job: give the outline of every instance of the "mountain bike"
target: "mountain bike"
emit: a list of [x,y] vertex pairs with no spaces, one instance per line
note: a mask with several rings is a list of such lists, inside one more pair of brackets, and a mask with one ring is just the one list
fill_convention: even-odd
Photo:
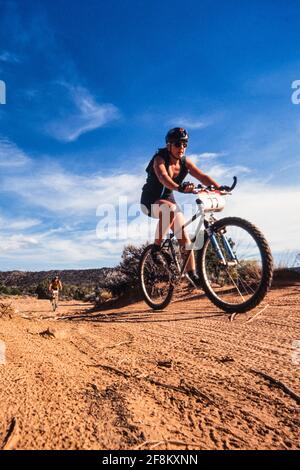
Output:
[[51,292],[51,296],[50,301],[52,306],[52,310],[55,312],[58,307],[58,290],[52,290]]
[[234,177],[234,181],[228,191],[220,191],[211,186],[204,186],[200,184],[195,188],[197,210],[193,217],[185,223],[184,227],[188,226],[197,219],[200,219],[194,236],[188,249],[182,249],[176,240],[176,233],[171,233],[162,241],[159,252],[154,255],[151,244],[146,247],[141,257],[139,267],[140,284],[144,300],[154,310],[164,309],[171,301],[176,287],[185,276],[186,267],[193,249],[195,254],[197,272],[200,279],[201,287],[209,299],[218,307],[228,313],[244,313],[256,307],[265,297],[272,283],[273,271],[273,260],[270,248],[264,236],[258,228],[247,220],[237,217],[228,217],[217,220],[214,214],[223,210],[225,205],[225,197],[231,194],[237,183],[238,178]]

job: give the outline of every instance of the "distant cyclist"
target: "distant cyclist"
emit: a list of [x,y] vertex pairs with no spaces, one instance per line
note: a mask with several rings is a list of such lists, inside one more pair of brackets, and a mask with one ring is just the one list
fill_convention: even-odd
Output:
[[[166,147],[159,149],[155,154],[147,166],[146,171],[148,175],[146,183],[143,187],[141,199],[141,206],[144,213],[150,217],[159,219],[152,254],[153,258],[157,258],[162,240],[170,229],[176,232],[179,231],[178,241],[180,245],[185,246],[190,244],[190,239],[186,230],[182,228],[185,222],[183,214],[180,208],[176,203],[173,193],[174,190],[185,193],[191,193],[194,189],[194,183],[182,183],[188,173],[206,186],[213,185],[217,188],[221,186],[209,176],[205,174],[193,163],[191,159],[185,156],[185,149],[187,148],[189,136],[186,130],[182,128],[177,127],[170,130],[166,136]],[[194,254],[192,251],[187,266],[187,276],[190,281],[195,287],[199,287],[199,279],[195,269],[195,261]]]
[[51,296],[51,302],[54,310],[56,309],[58,305],[59,293],[62,289],[62,283],[58,276],[55,276],[51,281],[49,285],[49,292]]

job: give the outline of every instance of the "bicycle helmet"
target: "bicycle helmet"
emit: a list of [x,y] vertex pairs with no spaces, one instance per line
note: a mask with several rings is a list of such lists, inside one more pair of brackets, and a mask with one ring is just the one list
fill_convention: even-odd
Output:
[[177,127],[170,130],[169,130],[165,138],[167,144],[169,143],[173,143],[181,141],[187,143],[189,138],[188,133],[184,128],[181,128]]

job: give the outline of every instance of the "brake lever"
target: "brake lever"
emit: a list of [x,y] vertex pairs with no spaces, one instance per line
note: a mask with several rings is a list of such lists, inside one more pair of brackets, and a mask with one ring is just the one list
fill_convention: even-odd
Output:
[[193,194],[198,194],[201,190],[205,190],[205,188],[202,184],[198,184],[197,187],[196,185],[193,191]]
[[[213,185],[206,186],[206,187],[201,184],[198,184],[194,189],[193,193],[196,194],[202,190],[208,192],[217,190],[217,188]],[[232,191],[235,187],[237,183],[237,178],[235,175],[233,178],[233,183],[232,185],[229,189],[229,191],[220,191],[220,194],[224,194],[223,195],[227,194],[231,194]]]

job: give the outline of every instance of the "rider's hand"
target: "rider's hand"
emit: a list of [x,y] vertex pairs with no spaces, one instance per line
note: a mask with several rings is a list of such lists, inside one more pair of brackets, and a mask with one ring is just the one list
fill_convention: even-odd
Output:
[[192,183],[188,182],[185,182],[178,186],[178,191],[184,193],[192,193],[194,191],[195,187],[196,186]]

